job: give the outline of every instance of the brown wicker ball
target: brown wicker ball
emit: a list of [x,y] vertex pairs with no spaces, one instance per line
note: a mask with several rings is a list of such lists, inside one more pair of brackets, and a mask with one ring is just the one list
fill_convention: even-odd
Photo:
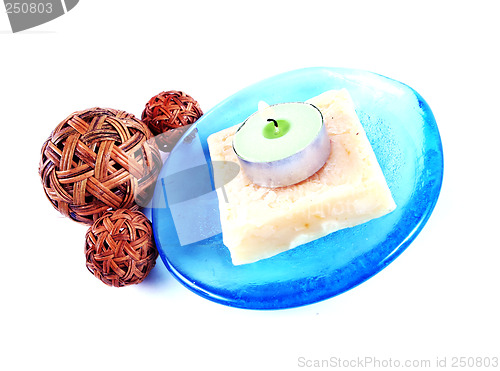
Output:
[[129,113],[111,109],[93,108],[73,113],[59,124],[42,147],[39,172],[46,195],[56,209],[73,220],[90,225],[109,209],[132,208],[136,203],[144,207],[150,199],[156,179],[162,164],[161,158],[150,131],[145,124]]
[[182,91],[171,91],[163,92],[151,98],[146,105],[142,115],[143,122],[146,123],[157,139],[157,144],[160,149],[164,151],[171,151],[184,132],[186,131],[179,128],[192,124],[203,115],[203,113],[197,101]]
[[123,209],[107,212],[94,223],[87,231],[85,247],[86,263],[87,269],[108,286],[120,287],[139,283],[143,281],[155,265],[158,253],[154,243],[151,224],[142,212]]

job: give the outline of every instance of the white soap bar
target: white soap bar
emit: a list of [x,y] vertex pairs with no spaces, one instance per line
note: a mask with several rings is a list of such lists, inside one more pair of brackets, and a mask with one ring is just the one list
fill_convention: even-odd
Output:
[[[396,206],[379,165],[361,124],[356,114],[352,100],[346,89],[328,91],[307,101],[318,107],[322,112],[331,142],[331,153],[324,167],[305,181],[286,187],[272,189],[255,185],[241,172],[222,189],[218,189],[219,205],[223,238],[223,243],[230,251],[232,260],[235,265],[250,263],[273,256],[287,250],[314,240],[341,229],[355,226],[385,215],[394,210]],[[240,124],[234,126],[211,135],[208,139],[209,150],[212,161],[224,161],[239,162],[232,148],[233,136]],[[215,177],[224,177],[223,172],[217,172]]]

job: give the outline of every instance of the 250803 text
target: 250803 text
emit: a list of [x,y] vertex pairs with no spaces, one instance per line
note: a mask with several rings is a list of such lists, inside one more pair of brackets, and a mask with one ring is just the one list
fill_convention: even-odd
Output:
[[5,3],[6,9],[6,14],[41,14],[45,13],[49,14],[53,12],[53,3],[41,3],[18,2],[14,3]]

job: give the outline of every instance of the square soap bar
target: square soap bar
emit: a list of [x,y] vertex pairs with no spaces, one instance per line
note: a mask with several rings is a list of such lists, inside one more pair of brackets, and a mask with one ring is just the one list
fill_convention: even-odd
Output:
[[[394,210],[396,206],[374,153],[358,118],[351,97],[346,89],[328,91],[307,101],[318,107],[322,113],[331,142],[331,153],[326,163],[318,172],[302,182],[282,188],[267,188],[253,184],[242,171],[231,181],[217,190],[218,196],[222,231],[224,244],[230,251],[233,264],[237,265],[255,262],[312,241],[341,229],[355,226],[385,215]],[[226,161],[239,163],[232,146],[232,140],[239,124],[208,136],[208,144],[212,161]],[[224,178],[224,171],[219,169],[215,174],[216,178]],[[221,180],[215,179],[216,183],[224,184]]]

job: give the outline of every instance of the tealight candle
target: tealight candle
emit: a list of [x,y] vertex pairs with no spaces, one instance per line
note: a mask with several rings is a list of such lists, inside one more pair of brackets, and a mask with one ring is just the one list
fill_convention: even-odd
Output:
[[258,111],[249,117],[239,128],[235,134],[233,141],[233,148],[238,157],[242,169],[252,182],[258,185],[272,188],[288,186],[303,181],[318,171],[325,163],[330,153],[330,140],[326,130],[321,112],[313,104],[298,102],[272,105]]

